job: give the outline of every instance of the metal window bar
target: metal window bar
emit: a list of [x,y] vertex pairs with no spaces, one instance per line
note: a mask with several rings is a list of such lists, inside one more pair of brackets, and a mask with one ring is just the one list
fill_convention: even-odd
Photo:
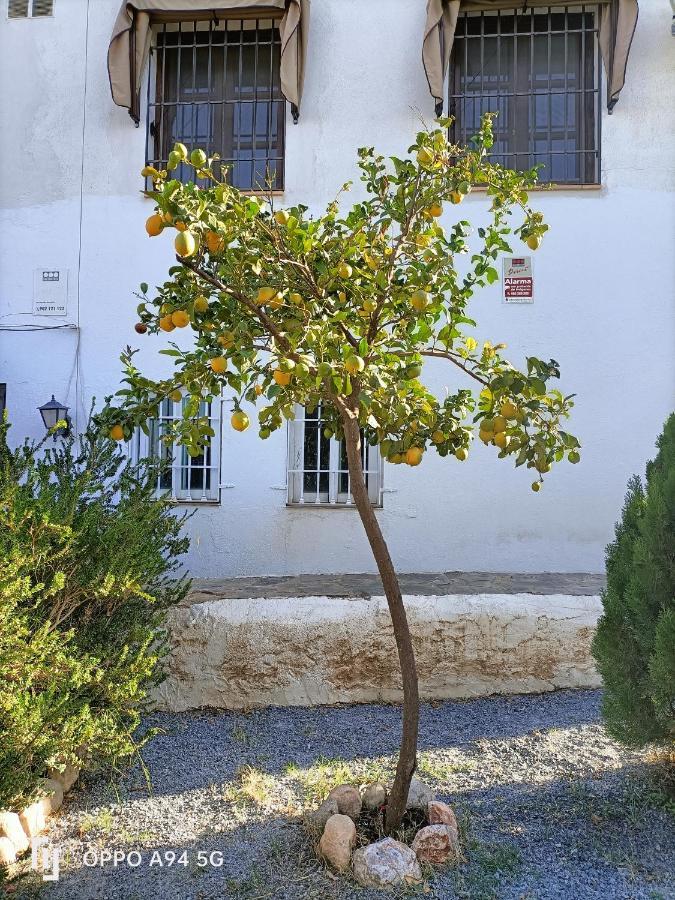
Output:
[[185,447],[165,443],[163,439],[175,421],[182,419],[182,407],[188,401],[184,398],[176,402],[166,398],[161,404],[159,416],[148,421],[148,435],[137,429],[127,447],[127,451],[131,459],[137,462],[145,458],[155,458],[170,464],[158,475],[156,489],[157,495],[168,495],[173,502],[206,503],[218,502],[220,496],[220,416],[217,411],[218,404],[202,402],[199,412],[199,417],[208,417],[209,423],[215,434],[202,453],[195,457],[190,456]]
[[[283,190],[286,104],[280,85],[280,37],[274,18],[242,18],[162,24],[153,34],[147,96],[146,163],[157,168],[165,168],[172,146],[179,140],[191,149],[198,147],[210,154],[219,153],[223,167],[228,167],[227,180],[242,191]],[[194,173],[182,164],[173,173],[179,180],[187,180]]]
[[[296,418],[288,424],[288,504],[296,506],[333,506],[348,507],[353,506],[345,447],[344,442],[324,435],[325,422],[322,418],[320,407],[311,412],[307,412],[300,405],[296,410]],[[368,493],[374,506],[382,506],[383,463],[378,448],[369,444],[362,434],[362,461]]]
[[550,5],[531,8],[522,12],[500,10],[460,15],[455,35],[449,102],[450,113],[455,117],[449,134],[453,143],[466,144],[478,130],[481,115],[489,110],[499,112],[494,124],[495,140],[490,156],[493,161],[521,170],[541,163],[539,181],[563,184],[596,184],[600,182],[601,168],[600,146],[601,124],[600,92],[601,64],[598,40],[598,17],[596,4],[580,4],[572,8]]

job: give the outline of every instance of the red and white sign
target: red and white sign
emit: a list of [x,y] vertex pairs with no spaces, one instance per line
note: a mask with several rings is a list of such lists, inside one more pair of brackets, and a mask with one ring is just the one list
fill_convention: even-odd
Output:
[[512,257],[508,256],[503,258],[503,302],[508,303],[534,303],[534,298],[532,268],[532,262],[531,257]]

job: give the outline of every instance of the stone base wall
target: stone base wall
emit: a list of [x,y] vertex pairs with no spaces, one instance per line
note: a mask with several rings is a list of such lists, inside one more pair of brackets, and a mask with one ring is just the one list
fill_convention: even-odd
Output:
[[[292,706],[383,701],[399,702],[401,695],[397,655],[385,598],[377,597],[288,596],[280,598],[227,598],[206,600],[172,610],[169,616],[171,651],[167,661],[168,677],[155,694],[158,707],[174,712],[206,706],[239,710],[268,705]],[[599,595],[537,594],[407,595],[405,601],[416,650],[422,699],[468,698],[493,694],[542,692],[560,688],[597,687],[600,683],[589,649],[601,606]]]

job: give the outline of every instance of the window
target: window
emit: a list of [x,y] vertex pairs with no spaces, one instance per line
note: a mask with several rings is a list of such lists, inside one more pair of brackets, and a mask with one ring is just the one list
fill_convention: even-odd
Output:
[[52,0],[8,0],[7,11],[8,18],[22,18],[51,16],[53,13],[53,4]]
[[184,446],[164,443],[161,439],[172,423],[182,417],[182,405],[186,400],[175,402],[167,398],[161,404],[159,417],[148,422],[149,435],[145,435],[139,428],[131,441],[131,457],[136,461],[150,457],[159,459],[168,464],[157,479],[157,494],[167,494],[175,501],[196,502],[218,502],[220,497],[220,403],[202,403],[198,416],[208,416],[210,425],[215,434],[210,443],[199,456],[191,457]]
[[600,73],[596,10],[592,5],[578,7],[531,9],[521,13],[506,11],[459,15],[454,42],[449,111],[455,117],[450,139],[463,144],[476,134],[483,112],[497,112],[492,160],[513,168],[524,169],[543,163],[539,171],[539,181],[569,184],[598,183],[600,179]]
[[[154,34],[148,90],[148,126],[146,155],[148,163],[158,168],[164,167],[174,143],[181,142],[192,148],[199,147],[209,154],[218,153],[223,163],[231,166],[227,179],[240,190],[265,190],[270,182],[273,190],[283,190],[284,167],[285,103],[280,86],[280,36],[273,19],[228,19],[219,21],[180,23],[163,26]],[[176,178],[188,178],[188,168],[181,166],[176,170]]]
[[[288,503],[292,505],[314,505],[353,506],[353,499],[350,493],[348,467],[344,442],[324,436],[325,423],[321,416],[321,406],[309,413],[300,406],[296,408],[296,419],[289,423],[288,476]],[[362,434],[362,459],[367,488],[372,503],[376,506],[382,506],[382,461],[378,447],[369,445]]]

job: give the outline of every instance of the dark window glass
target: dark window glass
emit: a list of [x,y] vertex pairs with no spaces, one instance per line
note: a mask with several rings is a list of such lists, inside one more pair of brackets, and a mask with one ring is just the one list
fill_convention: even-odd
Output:
[[303,489],[306,494],[316,494],[318,489],[320,494],[325,494],[327,499],[329,488],[330,458],[330,439],[323,434],[325,425],[320,416],[320,407],[310,412],[305,412],[304,441]]
[[494,121],[495,139],[491,160],[513,168],[524,169],[540,164],[539,179],[543,182],[570,183],[597,183],[599,179],[599,69],[597,62],[596,17],[591,7],[583,7],[581,12],[531,10],[521,14],[510,12],[461,16],[454,42],[449,111],[455,117],[450,138],[460,144],[466,144],[478,130],[482,114],[489,111],[499,113]]
[[[230,167],[228,181],[241,190],[265,190],[270,183],[273,190],[283,189],[285,102],[280,89],[280,39],[276,27],[259,27],[257,20],[228,20],[217,26],[213,23],[187,23],[163,27],[156,36],[153,49],[155,96],[148,99],[148,162],[159,168],[164,167],[173,144],[179,141],[191,148],[202,148],[209,154],[218,153],[222,162]],[[174,173],[180,179],[190,178],[193,171],[181,166]]]

